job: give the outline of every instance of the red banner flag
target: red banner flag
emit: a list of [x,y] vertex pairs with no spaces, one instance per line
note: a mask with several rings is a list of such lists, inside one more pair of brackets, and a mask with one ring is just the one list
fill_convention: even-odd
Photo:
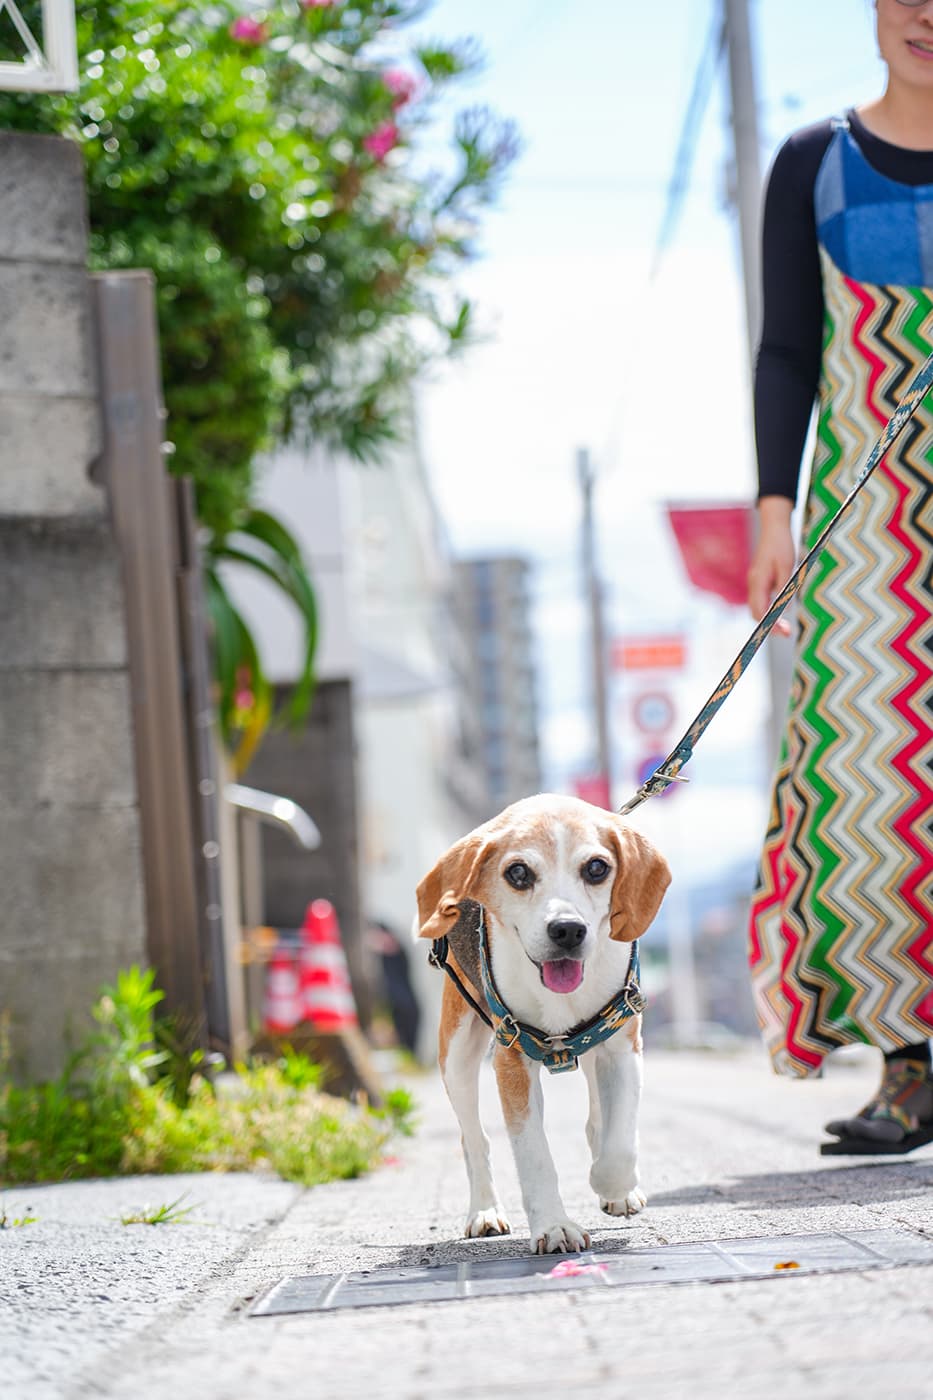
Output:
[[710,592],[736,606],[744,606],[747,601],[747,576],[752,554],[753,507],[747,504],[724,505],[668,505],[667,512],[689,580],[697,589]]

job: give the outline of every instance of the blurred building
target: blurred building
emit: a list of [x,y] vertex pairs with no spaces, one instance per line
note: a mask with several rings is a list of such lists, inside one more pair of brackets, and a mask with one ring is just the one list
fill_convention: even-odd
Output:
[[538,708],[529,587],[530,565],[520,557],[483,557],[457,562],[458,605],[471,663],[464,683],[471,700],[470,709],[478,718],[478,733],[466,741],[479,744],[478,760],[483,780],[485,815],[490,816],[513,801],[540,791],[542,784],[538,724]]
[[[448,847],[486,815],[477,721],[468,681],[472,661],[448,542],[431,492],[412,421],[408,435],[388,450],[379,465],[362,466],[315,451],[282,450],[267,461],[260,480],[261,503],[281,517],[303,545],[318,595],[321,626],[316,695],[311,717],[300,733],[272,729],[264,739],[244,781],[291,798],[307,810],[321,831],[322,847],[309,855],[296,849],[274,829],[262,832],[266,867],[265,923],[281,927],[297,927],[306,902],[323,895],[336,906],[359,1000],[373,1000],[366,967],[366,929],[378,923],[394,933],[409,955],[414,982],[428,1013],[422,1020],[422,1050],[426,1058],[436,1037],[432,1003],[439,999],[442,978],[427,967],[425,947],[410,942],[417,884]],[[288,602],[261,578],[232,566],[229,581],[257,639],[268,674],[284,686],[300,673],[300,636],[297,620]]]
[[[354,502],[348,539],[348,555],[354,579],[353,613],[360,649],[357,714],[362,835],[362,882],[367,913],[409,941],[414,914],[416,885],[452,843],[483,820],[484,789],[481,771],[474,760],[476,721],[464,675],[469,666],[469,643],[455,605],[454,575],[450,547],[430,486],[412,425],[408,440],[389,450],[379,466],[353,469]],[[442,978],[426,966],[426,945],[409,945],[416,987],[429,1005],[440,997]],[[436,1034],[436,1016],[423,1017],[422,1047],[426,1056]]]

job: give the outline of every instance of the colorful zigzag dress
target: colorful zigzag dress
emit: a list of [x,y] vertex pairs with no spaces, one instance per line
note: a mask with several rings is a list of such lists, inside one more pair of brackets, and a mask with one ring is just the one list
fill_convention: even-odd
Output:
[[[795,672],[750,926],[750,966],[762,1033],[777,1072],[801,1076],[817,1073],[828,1051],[848,1043],[867,1042],[886,1052],[933,1035],[933,409],[929,397],[825,547],[801,594]],[[844,120],[836,122],[813,188],[825,311],[818,433],[805,514],[804,543],[809,547],[846,494],[905,385],[933,347],[933,185],[906,186],[881,174],[869,163]]]

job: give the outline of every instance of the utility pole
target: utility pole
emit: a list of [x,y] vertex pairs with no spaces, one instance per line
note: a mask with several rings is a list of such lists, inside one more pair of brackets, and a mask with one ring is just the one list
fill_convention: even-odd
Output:
[[581,536],[582,562],[586,601],[588,610],[591,652],[592,706],[596,737],[596,758],[597,776],[605,782],[606,799],[608,803],[611,771],[607,700],[606,669],[606,654],[602,587],[597,565],[593,505],[595,475],[587,448],[577,450],[577,470],[582,499],[582,532]]
[[745,300],[749,366],[753,369],[761,323],[760,205],[762,188],[755,65],[751,34],[748,0],[723,0],[730,87],[736,203],[738,216]]
[[[722,0],[728,60],[735,185],[734,194],[738,218],[746,315],[746,328],[750,387],[754,379],[755,362],[761,327],[761,282],[760,217],[762,186],[756,76],[748,0]],[[792,665],[791,639],[772,632],[765,646],[769,675],[770,709],[767,730],[767,745],[771,762],[777,757]]]

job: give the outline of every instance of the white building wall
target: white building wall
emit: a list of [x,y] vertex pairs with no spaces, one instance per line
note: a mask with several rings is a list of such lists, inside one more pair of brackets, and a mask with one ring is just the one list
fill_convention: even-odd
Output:
[[[352,471],[321,452],[289,447],[264,460],[258,472],[258,504],[279,517],[296,537],[311,565],[318,605],[320,630],[316,670],[321,681],[356,676],[359,665],[356,629],[351,618],[351,591],[346,544],[348,497],[352,498]],[[225,575],[233,597],[255,635],[266,672],[274,683],[288,682],[299,677],[302,659],[302,625],[294,607],[273,584],[253,570],[227,565]]]

